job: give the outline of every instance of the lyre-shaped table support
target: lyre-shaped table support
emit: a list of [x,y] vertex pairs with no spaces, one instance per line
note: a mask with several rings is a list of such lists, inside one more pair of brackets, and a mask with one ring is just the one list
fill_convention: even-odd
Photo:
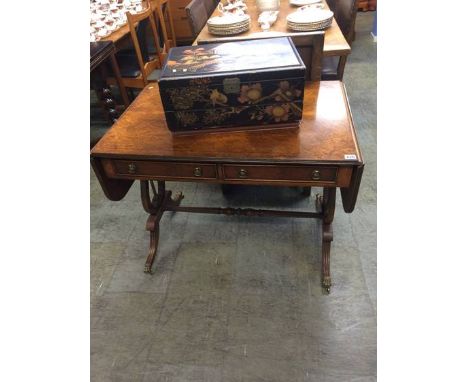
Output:
[[[163,214],[167,209],[169,207],[178,206],[183,198],[183,195],[179,192],[173,200],[171,191],[165,191],[165,181],[157,181],[158,189],[156,189],[153,181],[144,180],[140,182],[142,204],[146,212],[150,214],[147,220],[146,228],[150,233],[150,246],[144,270],[145,273],[151,273],[152,265],[156,256],[156,254],[159,238],[159,224]],[[150,184],[153,195],[152,198],[150,194]]]
[[331,286],[330,263],[330,257],[331,243],[333,240],[333,233],[332,224],[334,216],[336,196],[336,188],[324,188],[323,196],[317,195],[316,202],[317,209],[323,213],[322,222],[322,269],[321,273],[322,279],[322,285],[326,292],[329,293]]
[[159,238],[159,226],[162,216],[165,211],[206,213],[232,215],[257,216],[272,216],[310,218],[317,218],[322,220],[322,285],[325,291],[329,294],[331,285],[330,266],[330,249],[333,238],[332,223],[334,215],[336,195],[336,188],[323,188],[323,195],[316,195],[316,204],[317,212],[288,211],[276,210],[268,210],[245,208],[192,207],[183,207],[179,205],[184,196],[179,192],[173,199],[171,191],[166,191],[164,181],[157,181],[157,190],[153,181],[143,180],[140,181],[141,189],[141,198],[143,206],[146,212],[150,214],[147,220],[146,228],[150,233],[150,247],[144,270],[145,273],[152,273],[152,266],[156,256],[157,249]]

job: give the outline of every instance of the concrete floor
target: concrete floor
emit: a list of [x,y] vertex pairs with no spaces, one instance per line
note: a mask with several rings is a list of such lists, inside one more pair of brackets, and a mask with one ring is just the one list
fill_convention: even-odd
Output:
[[[376,47],[370,34],[374,13],[358,13],[356,38],[345,72],[345,81],[366,166],[356,209],[352,214],[344,214],[338,196],[334,227],[335,236],[332,245],[331,267],[333,287],[330,295],[323,295],[320,286],[320,226],[316,220],[253,218],[181,213],[164,215],[154,275],[143,274],[149,237],[144,228],[147,216],[140,205],[138,184],[134,185],[125,199],[117,203],[106,200],[95,177],[91,173],[91,381],[376,381]],[[245,188],[225,198],[217,185],[200,185],[188,183],[168,183],[168,188],[185,194],[184,204],[222,206],[280,207],[290,209],[311,208],[313,199],[305,199],[293,188]]]

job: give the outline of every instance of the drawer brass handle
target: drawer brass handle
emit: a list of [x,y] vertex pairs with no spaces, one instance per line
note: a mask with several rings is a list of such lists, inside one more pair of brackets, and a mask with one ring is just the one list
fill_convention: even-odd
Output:
[[318,170],[314,170],[312,176],[312,180],[320,180],[320,171]]
[[195,168],[193,173],[195,177],[201,177],[202,175],[202,169],[199,167],[197,167]]
[[238,178],[247,178],[248,174],[247,170],[243,169],[240,169],[239,172],[238,176],[240,177]]
[[135,174],[136,172],[137,167],[136,166],[134,163],[132,163],[128,165],[128,172],[131,174]]

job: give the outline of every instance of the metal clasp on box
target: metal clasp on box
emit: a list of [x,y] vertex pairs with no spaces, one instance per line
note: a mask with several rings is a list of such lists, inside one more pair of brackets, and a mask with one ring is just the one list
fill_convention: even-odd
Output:
[[223,80],[223,92],[226,94],[236,94],[240,93],[240,79],[238,78],[227,78]]

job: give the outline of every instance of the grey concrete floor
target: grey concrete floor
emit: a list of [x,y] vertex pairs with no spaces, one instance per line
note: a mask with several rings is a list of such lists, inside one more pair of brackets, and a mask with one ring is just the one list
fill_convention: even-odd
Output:
[[[356,39],[345,70],[345,81],[366,166],[356,209],[352,214],[344,214],[338,196],[334,227],[331,263],[333,287],[330,295],[323,295],[320,286],[320,225],[315,220],[280,218],[253,218],[181,213],[164,215],[154,275],[143,274],[149,237],[144,228],[147,216],[140,205],[138,184],[134,185],[124,200],[117,203],[106,200],[95,177],[91,175],[91,381],[376,381],[376,47],[370,35],[373,13],[358,13]],[[304,198],[293,188],[239,188],[229,197],[223,196],[219,186],[184,183],[168,183],[168,188],[185,192],[184,204],[222,206],[278,207],[288,209],[312,207],[313,199]]]

